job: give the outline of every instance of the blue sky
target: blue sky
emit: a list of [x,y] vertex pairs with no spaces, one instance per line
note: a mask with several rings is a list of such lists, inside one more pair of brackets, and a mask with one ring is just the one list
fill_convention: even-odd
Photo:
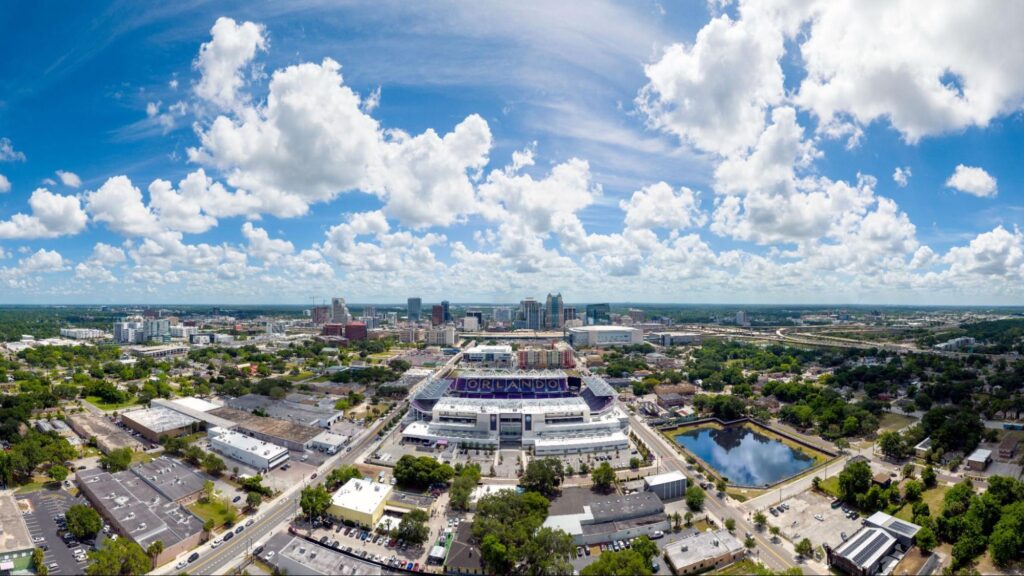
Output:
[[926,21],[912,17],[920,6],[906,2],[709,2],[448,4],[295,2],[181,3],[170,6],[122,3],[19,4],[0,10],[0,168],[0,301],[11,303],[135,302],[298,303],[341,294],[355,301],[398,302],[412,295],[438,299],[507,302],[560,290],[568,299],[659,302],[1020,304],[1024,272],[1019,150],[1024,133],[1020,111],[1024,96],[1024,9],[1013,3],[981,9],[939,2]]

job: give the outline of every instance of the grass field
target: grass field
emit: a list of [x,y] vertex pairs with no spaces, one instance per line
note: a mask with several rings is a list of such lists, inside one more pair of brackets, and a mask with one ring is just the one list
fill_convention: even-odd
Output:
[[819,486],[825,492],[837,498],[839,497],[839,477],[836,475],[822,480]]
[[899,430],[917,421],[917,419],[910,416],[896,414],[889,412],[884,412],[879,420],[879,432]]
[[22,485],[15,490],[15,494],[25,494],[37,491],[42,489],[50,480],[37,480]]
[[227,519],[231,505],[224,502],[215,500],[206,504],[197,502],[188,507],[193,513],[204,521],[209,519],[213,519],[215,528],[224,525]]
[[[951,487],[939,485],[934,488],[926,490],[922,493],[922,500],[929,505],[930,514],[933,518],[941,514],[944,505],[943,501],[946,493]],[[912,521],[912,505],[906,503],[894,516],[907,521]]]
[[121,403],[107,403],[98,397],[96,396],[89,396],[84,399],[101,410],[107,411],[120,410],[127,408],[140,406],[137,398],[133,398],[128,401]]
[[314,372],[302,371],[295,375],[288,374],[282,377],[284,378],[282,379],[293,382],[303,380],[314,376]]

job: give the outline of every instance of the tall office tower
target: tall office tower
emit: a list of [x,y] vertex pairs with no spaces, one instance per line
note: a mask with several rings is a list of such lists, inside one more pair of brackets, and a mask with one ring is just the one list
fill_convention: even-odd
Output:
[[610,304],[588,304],[586,307],[586,325],[610,325]]
[[331,321],[334,323],[346,324],[352,320],[352,317],[348,309],[344,298],[337,297],[332,299],[331,314]]
[[549,293],[546,299],[544,314],[544,327],[548,329],[560,329],[564,321],[563,317],[564,311],[564,306],[563,299],[560,293],[553,295]]
[[450,306],[448,301],[442,301],[441,305],[443,313],[443,323],[448,323],[452,320],[450,312]]
[[741,311],[736,312],[736,324],[740,326],[749,326],[750,322],[749,317],[746,311]]
[[576,307],[564,307],[563,312],[563,325],[565,321],[577,320],[578,315]]
[[517,327],[532,330],[540,330],[542,326],[543,309],[540,303],[532,298],[528,298],[521,301],[517,321]]
[[166,319],[146,319],[143,323],[144,341],[170,342],[170,322]]
[[466,312],[466,317],[472,317],[476,318],[477,322],[477,326],[481,329],[485,327],[484,318],[484,314],[482,311],[473,309]]
[[507,307],[496,307],[492,309],[492,316],[495,322],[499,322],[505,324],[511,323],[514,319],[514,309]]
[[314,306],[311,314],[313,325],[322,325],[328,323],[331,318],[331,308],[327,306]]
[[630,308],[627,314],[634,323],[641,323],[645,321],[645,312],[640,309]]
[[444,324],[444,308],[440,305],[433,305],[432,310],[431,319],[432,325],[436,326]]
[[407,303],[407,314],[409,322],[417,322],[421,319],[422,299],[417,297],[418,298],[408,298]]

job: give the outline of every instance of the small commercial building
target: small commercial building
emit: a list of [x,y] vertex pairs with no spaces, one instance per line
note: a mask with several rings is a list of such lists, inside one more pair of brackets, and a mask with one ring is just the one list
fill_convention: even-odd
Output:
[[289,452],[287,448],[234,431],[215,427],[208,430],[208,435],[211,449],[233,459],[248,465],[260,471],[272,469],[281,464],[289,458]]
[[348,437],[330,432],[324,431],[313,438],[310,444],[310,448],[316,450],[330,454],[334,454],[341,450],[343,446],[347,443]]
[[1008,460],[1013,458],[1019,444],[1019,440],[1016,436],[1007,435],[1001,441],[998,448],[1000,458],[1003,459]]
[[0,493],[0,549],[0,573],[7,574],[17,571],[26,571],[30,569],[32,552],[35,546],[21,510],[12,492]]
[[312,396],[307,396],[310,402],[299,402],[290,398],[301,398],[301,395],[292,395],[283,399],[274,399],[268,396],[256,394],[246,394],[246,395],[226,400],[227,406],[233,409],[251,413],[258,409],[263,411],[270,417],[288,421],[300,425],[312,427],[329,428],[344,417],[344,411],[333,409],[333,402],[328,406],[318,405]]
[[702,339],[701,334],[692,332],[656,332],[650,335],[655,343],[665,346],[693,345],[700,344]]
[[140,347],[135,347],[130,349],[131,354],[138,357],[156,359],[164,359],[187,356],[189,351],[189,347],[184,345],[172,344],[168,345]]
[[687,486],[687,481],[685,475],[678,471],[672,471],[666,473],[645,477],[644,482],[645,490],[656,494],[662,502],[675,500],[684,497]]
[[333,494],[331,505],[328,511],[329,515],[339,520],[348,521],[367,528],[375,527],[383,515],[385,506],[392,491],[392,486],[359,478],[353,478],[348,481]]
[[877,528],[865,526],[856,532],[847,540],[834,549],[826,545],[827,562],[830,567],[850,576],[872,576],[889,573],[896,564],[904,551],[897,550],[898,542],[893,536],[884,530]]
[[642,492],[621,496],[601,497],[587,489],[567,489],[554,500],[543,526],[564,531],[572,537],[576,545],[588,545],[628,539],[644,535],[649,536],[658,531],[668,531],[670,526],[661,501],[655,493]]
[[86,411],[67,415],[67,420],[73,430],[85,440],[95,439],[96,445],[105,455],[114,449],[129,448],[134,451],[138,451],[142,449],[141,443],[129,434],[125,432],[105,417]]
[[673,543],[666,547],[665,552],[668,557],[669,565],[675,575],[690,574],[707,571],[725,566],[741,559],[745,556],[746,551],[742,543],[726,529],[712,532],[701,532]]
[[232,408],[224,407],[210,411],[209,413],[232,423],[234,429],[247,435],[297,451],[305,450],[313,439],[321,432],[322,428],[305,425],[274,417],[258,416],[249,412]]
[[931,449],[932,440],[929,436],[915,446],[914,449],[915,455],[919,458],[926,458]]
[[468,522],[461,522],[456,529],[447,555],[444,561],[444,573],[451,575],[482,575],[486,573],[484,569],[478,541],[472,534],[471,530],[472,524]]
[[969,470],[976,471],[983,471],[992,461],[992,450],[978,448],[967,457],[966,461],[966,465]]
[[201,425],[198,420],[176,411],[163,407],[158,407],[141,409],[122,413],[121,418],[123,424],[138,433],[151,442],[159,442],[162,437],[175,437],[192,433],[198,430]]
[[884,530],[896,539],[905,549],[911,546],[917,533],[920,529],[920,526],[894,517],[883,512],[876,512],[867,518],[864,522],[865,526],[878,528]]

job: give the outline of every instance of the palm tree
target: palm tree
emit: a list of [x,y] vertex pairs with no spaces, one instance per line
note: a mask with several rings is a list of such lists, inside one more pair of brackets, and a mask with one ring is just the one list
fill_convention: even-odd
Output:
[[150,544],[146,551],[147,555],[151,558],[152,566],[155,570],[157,563],[157,559],[164,549],[164,545],[162,540],[156,540]]

